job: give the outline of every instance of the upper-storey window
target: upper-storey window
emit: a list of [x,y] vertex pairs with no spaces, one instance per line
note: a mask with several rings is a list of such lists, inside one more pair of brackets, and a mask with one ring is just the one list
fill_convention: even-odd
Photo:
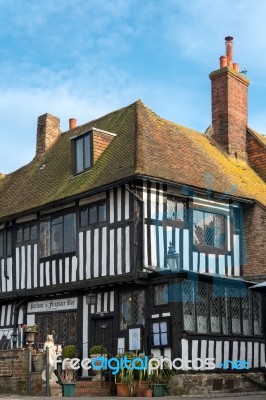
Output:
[[41,221],[40,226],[40,257],[46,257],[52,255],[63,253],[71,252],[76,250],[76,221],[74,213],[70,213],[64,215],[45,219]]
[[167,199],[167,219],[170,220],[179,221],[183,221],[185,220],[186,202],[174,196],[168,196]]
[[17,228],[17,243],[18,245],[30,242],[33,242],[37,240],[37,222],[32,222],[27,224],[19,225]]
[[75,139],[74,142],[74,170],[76,174],[78,174],[92,167],[92,150],[91,135],[92,134],[88,133],[84,135]]
[[201,211],[197,210],[193,210],[193,244],[198,245],[216,248],[224,248],[225,240],[225,218],[223,215],[206,212]]
[[0,230],[0,258],[9,257],[11,257],[12,253],[12,233],[11,228],[6,228],[8,229],[4,229]]
[[82,227],[86,227],[90,225],[99,223],[107,221],[106,220],[106,201],[101,201],[101,202],[83,207],[81,208],[80,213],[80,226]]

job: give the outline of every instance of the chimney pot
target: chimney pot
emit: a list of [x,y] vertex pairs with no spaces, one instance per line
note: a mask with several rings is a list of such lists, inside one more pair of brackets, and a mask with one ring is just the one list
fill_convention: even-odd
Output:
[[239,72],[239,65],[237,63],[233,63],[233,69],[234,71]]
[[77,120],[74,118],[70,118],[69,121],[69,130],[74,129],[75,128],[77,124]]
[[226,53],[228,60],[228,66],[232,68],[233,68],[233,37],[229,36],[228,36],[226,38],[225,36]]
[[227,67],[227,63],[228,61],[227,56],[221,56],[220,59],[220,67],[221,69],[225,67]]

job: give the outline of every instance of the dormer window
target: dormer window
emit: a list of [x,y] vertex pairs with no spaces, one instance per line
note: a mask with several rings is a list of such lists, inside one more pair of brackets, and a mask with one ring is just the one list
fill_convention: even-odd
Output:
[[91,133],[86,134],[79,137],[74,140],[74,170],[75,174],[78,174],[92,167],[92,147]]

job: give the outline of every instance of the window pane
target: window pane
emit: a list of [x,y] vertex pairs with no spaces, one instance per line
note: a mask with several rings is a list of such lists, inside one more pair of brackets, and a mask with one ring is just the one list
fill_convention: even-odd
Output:
[[84,169],[91,167],[91,157],[90,140],[90,135],[86,135],[84,138]]
[[37,240],[37,223],[35,223],[31,225],[30,232],[30,240],[33,241]]
[[184,329],[188,331],[195,331],[195,299],[194,286],[194,282],[192,282],[186,281],[182,283],[182,289],[183,313]]
[[196,210],[194,210],[193,213],[193,240],[194,244],[204,245],[204,217],[203,212]]
[[80,211],[80,223],[81,227],[86,227],[88,224],[88,208],[85,208]]
[[253,306],[254,324],[254,334],[257,335],[261,335],[262,333],[262,322],[261,318],[262,312],[261,295],[258,293],[253,293]]
[[197,324],[197,328],[198,332],[203,333],[207,333],[208,329],[208,285],[209,284],[200,282],[196,285],[198,288],[198,293],[196,292],[196,302]]
[[64,216],[64,252],[68,252],[77,250],[76,249],[76,222],[75,215],[73,212],[72,214],[68,214]]
[[232,333],[241,333],[240,314],[240,303],[239,290],[233,288],[230,290],[231,304],[232,326]]
[[229,314],[230,316],[229,309],[229,304],[228,289],[227,291],[225,287],[224,290],[224,296],[221,296],[221,308],[222,326],[222,333],[227,334],[229,333]]
[[0,234],[0,257],[2,258],[4,255],[4,238],[3,231],[1,231]]
[[160,334],[156,333],[154,333],[153,336],[153,345],[160,345]]
[[60,224],[52,225],[51,230],[52,239],[51,242],[51,254],[55,254],[62,253],[63,251],[63,227],[61,223]]
[[47,221],[42,221],[40,224],[40,255],[41,257],[45,257],[50,255],[50,221],[46,220]]
[[120,329],[122,330],[127,329],[128,325],[132,325],[132,294],[130,293],[121,293],[120,298]]
[[193,210],[193,240],[194,244],[203,245],[218,248],[223,248],[225,240],[225,216],[221,215],[203,212],[198,210]]
[[182,201],[174,197],[168,197],[167,200],[167,219],[172,220],[178,220],[182,221],[184,220],[185,202]]
[[166,284],[161,284],[163,285],[158,285],[154,286],[154,304],[156,305],[160,305],[167,304],[168,302],[168,285]]
[[163,345],[167,345],[168,343],[167,337],[167,333],[162,333],[161,336],[161,344]]
[[153,332],[155,333],[159,333],[160,332],[159,323],[154,323],[153,326]]
[[8,229],[7,232],[6,245],[7,257],[12,255],[12,233],[11,229]]
[[22,226],[18,226],[17,231],[17,243],[18,243],[22,242],[23,232],[23,228]]
[[144,325],[145,320],[144,311],[144,291],[142,290],[138,290],[140,291],[134,291],[133,294],[133,324],[140,324]]
[[251,293],[248,293],[247,295],[242,298],[242,308],[243,328],[243,334],[246,335],[251,335],[252,333],[252,310]]
[[29,225],[27,224],[28,225],[24,225],[23,230],[23,241],[29,241],[30,235]]
[[167,201],[167,219],[171,220],[175,220],[176,216],[176,210],[175,203],[174,199],[170,198],[168,198]]
[[89,224],[93,224],[97,222],[97,207],[96,205],[89,208]]
[[84,170],[83,155],[83,138],[81,139],[76,140],[76,173],[82,172]]
[[160,328],[161,332],[167,332],[167,323],[165,322],[161,322],[160,324]]
[[210,324],[211,332],[220,332],[220,310],[219,306],[220,302],[220,287],[216,286],[212,286],[211,290],[210,305]]
[[99,206],[99,222],[103,222],[106,221],[106,203],[104,202],[105,203],[100,203]]

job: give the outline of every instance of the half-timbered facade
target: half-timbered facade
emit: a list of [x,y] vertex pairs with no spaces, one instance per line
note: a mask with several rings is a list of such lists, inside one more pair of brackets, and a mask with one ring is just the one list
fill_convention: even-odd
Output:
[[[18,337],[18,345],[23,344],[22,324],[35,323],[39,326],[38,341],[43,343],[47,333],[52,333],[57,344],[77,343],[83,356],[87,358],[89,349],[93,344],[103,344],[112,356],[123,350],[133,350],[187,360],[214,358],[217,366],[227,360],[247,359],[253,369],[265,365],[265,329],[261,294],[247,290],[253,284],[249,277],[266,275],[265,259],[265,184],[263,180],[264,162],[252,164],[253,147],[237,147],[243,132],[230,131],[225,142],[216,124],[215,116],[217,105],[213,106],[213,127],[204,135],[162,119],[146,107],[140,100],[131,105],[78,127],[72,119],[69,131],[61,133],[58,119],[48,114],[38,118],[36,156],[29,164],[9,175],[0,175],[0,301],[1,341],[5,342]],[[229,62],[211,75],[214,101],[217,85],[223,89],[224,77],[246,90],[248,81]],[[265,155],[265,139],[244,124],[244,135],[250,135]],[[95,295],[95,304],[87,304],[88,296]],[[256,257],[257,247],[264,255]],[[249,226],[255,226],[252,238]]]

